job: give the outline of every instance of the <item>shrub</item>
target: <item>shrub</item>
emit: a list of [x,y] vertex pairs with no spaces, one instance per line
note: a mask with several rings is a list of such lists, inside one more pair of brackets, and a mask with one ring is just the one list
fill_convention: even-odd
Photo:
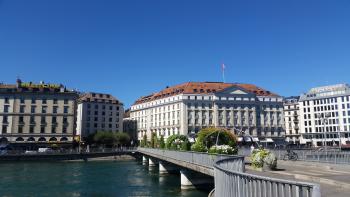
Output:
[[228,145],[234,148],[236,148],[237,143],[237,139],[235,135],[230,131],[222,128],[216,128],[212,127],[210,128],[206,128],[201,130],[198,134],[196,141],[200,141],[207,146],[207,148],[211,147],[216,144],[216,140],[218,136],[218,144]]
[[202,142],[198,141],[191,146],[191,150],[197,152],[207,152],[208,150],[207,148]]
[[184,141],[181,143],[181,147],[180,150],[185,151],[189,151],[191,147],[191,145],[189,141]]
[[162,134],[159,141],[159,145],[161,149],[164,149],[165,148],[165,144],[164,137]]
[[174,150],[178,150],[180,149],[181,151],[181,144],[184,142],[188,142],[188,138],[184,135],[180,135],[174,134],[176,135],[172,135],[167,138],[165,146],[167,149]]
[[276,169],[277,165],[277,157],[272,153],[265,149],[261,148],[261,149],[254,150],[251,156],[251,158],[252,166],[255,168],[263,168],[263,167],[265,164],[272,170]]
[[221,145],[215,146],[215,145],[211,147],[208,151],[208,153],[215,154],[229,154],[227,155],[237,154],[237,149],[235,149],[228,145]]

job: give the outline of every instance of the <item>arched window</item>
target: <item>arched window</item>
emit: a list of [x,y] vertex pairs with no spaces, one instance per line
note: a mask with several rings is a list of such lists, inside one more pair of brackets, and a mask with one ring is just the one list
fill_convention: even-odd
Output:
[[62,142],[68,141],[67,137],[63,137],[59,140]]
[[26,140],[29,141],[34,141],[36,140],[32,137],[30,137]]
[[57,138],[53,137],[52,136],[49,140],[50,142],[55,141],[57,141]]
[[45,142],[47,140],[43,137],[41,137],[37,140],[40,142]]
[[21,137],[19,137],[15,140],[18,142],[24,141],[25,140]]

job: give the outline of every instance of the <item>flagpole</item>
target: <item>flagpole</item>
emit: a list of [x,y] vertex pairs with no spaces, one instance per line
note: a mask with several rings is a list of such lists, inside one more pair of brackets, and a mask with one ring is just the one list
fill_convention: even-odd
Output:
[[222,64],[222,71],[223,83],[225,83],[225,64]]

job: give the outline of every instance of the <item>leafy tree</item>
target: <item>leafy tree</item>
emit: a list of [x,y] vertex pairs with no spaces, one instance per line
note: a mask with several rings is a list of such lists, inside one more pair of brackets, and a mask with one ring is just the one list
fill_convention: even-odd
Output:
[[158,142],[157,137],[155,132],[152,132],[151,137],[151,143],[150,141],[151,145],[150,144],[151,148],[156,148],[157,146],[157,140]]
[[176,135],[172,135],[167,138],[165,146],[167,149],[174,150],[182,149],[181,146],[182,142],[189,143],[187,136],[183,135],[179,135],[175,134]]
[[161,149],[164,149],[165,148],[165,144],[164,137],[163,135],[160,136],[159,145]]
[[141,141],[140,146],[143,147],[147,147],[147,135],[145,134],[144,133],[143,138]]

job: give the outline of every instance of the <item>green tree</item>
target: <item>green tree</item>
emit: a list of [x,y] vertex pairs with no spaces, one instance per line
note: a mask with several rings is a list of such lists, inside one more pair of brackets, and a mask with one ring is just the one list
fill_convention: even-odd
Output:
[[128,134],[124,132],[116,132],[118,133],[114,133],[114,135],[116,139],[118,145],[126,145],[130,142],[130,138],[129,134]]
[[159,145],[161,149],[164,149],[165,148],[165,144],[164,137],[163,135],[160,136]]
[[147,147],[147,135],[145,134],[144,133],[143,138],[141,141],[140,146],[143,147]]
[[150,144],[151,148],[156,148],[157,146],[157,137],[155,132],[152,132],[151,136],[151,140]]

